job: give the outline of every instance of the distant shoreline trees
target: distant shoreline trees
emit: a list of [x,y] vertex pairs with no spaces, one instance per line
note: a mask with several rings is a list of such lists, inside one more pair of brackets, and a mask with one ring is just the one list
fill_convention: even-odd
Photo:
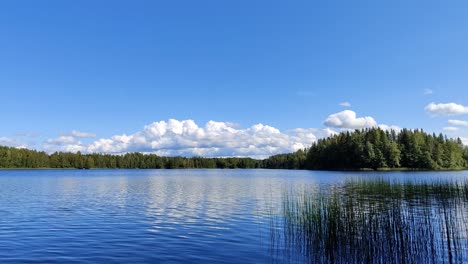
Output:
[[225,169],[248,168],[285,169],[334,170],[385,169],[424,169],[429,170],[462,169],[468,167],[468,151],[459,139],[450,139],[442,135],[428,134],[421,130],[412,130],[404,129],[399,132],[393,131],[387,131],[377,128],[344,132],[315,142],[310,148],[298,151],[294,153],[275,155],[263,160],[258,160],[250,158],[241,158],[163,157],[153,154],[129,153],[121,155],[57,152],[50,154],[39,151],[0,146],[0,168],[64,168],[87,169],[97,168],[108,169],[168,169],[191,168],[212,168]]
[[319,140],[306,150],[290,154],[272,156],[267,160],[268,166],[273,168],[294,169],[325,170],[396,169],[446,170],[455,169],[464,169],[468,167],[468,149],[464,147],[460,139],[450,139],[443,135],[429,134],[421,130],[412,130],[404,129],[398,132],[394,131],[385,131],[379,128],[373,128],[362,130],[348,131],[323,139]]
[[90,169],[94,168],[109,169],[168,169],[191,168],[218,168],[223,169],[246,168],[260,168],[263,161],[250,158],[210,158],[194,157],[190,158],[180,157],[164,157],[153,154],[129,153],[121,155],[99,154],[89,154],[62,152],[57,152],[50,154],[43,152],[32,150],[0,146],[0,168],[22,168],[29,169],[27,168],[81,169]]

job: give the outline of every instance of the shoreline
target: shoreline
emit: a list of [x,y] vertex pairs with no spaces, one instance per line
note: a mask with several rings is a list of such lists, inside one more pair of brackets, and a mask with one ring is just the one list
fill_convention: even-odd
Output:
[[342,172],[441,172],[460,171],[464,171],[468,170],[468,168],[461,168],[439,169],[431,170],[433,169],[413,168],[381,168],[373,169],[369,168],[351,169],[322,170],[293,169],[282,169],[260,168],[47,168],[0,168],[0,171],[21,170],[276,170],[295,171],[299,170],[304,171],[319,171]]

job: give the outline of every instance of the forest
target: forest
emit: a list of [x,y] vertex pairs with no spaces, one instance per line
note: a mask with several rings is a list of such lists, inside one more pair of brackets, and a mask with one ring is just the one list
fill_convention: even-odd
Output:
[[381,168],[416,168],[433,170],[444,169],[462,169],[467,167],[468,155],[468,151],[463,145],[460,139],[450,139],[442,135],[428,134],[421,130],[415,130],[413,131],[405,129],[398,133],[394,131],[384,131],[380,129],[371,129],[363,131],[356,131],[353,133],[346,132],[333,137],[319,141],[309,149],[306,164],[306,168],[311,169],[347,169],[370,168],[374,169]]
[[334,170],[389,169],[416,169],[435,170],[464,169],[468,167],[468,149],[464,147],[460,139],[451,139],[441,134],[429,134],[421,130],[412,130],[404,129],[399,132],[393,131],[386,131],[376,128],[362,130],[348,131],[312,143],[311,147],[294,153],[275,155],[263,160],[247,158],[162,157],[154,154],[128,153],[122,155],[69,153],[65,152],[57,152],[50,154],[40,151],[0,146],[0,168],[60,168],[89,169],[95,168],[110,169],[168,169],[191,168],[214,168],[225,169],[248,168],[283,169]]
[[57,152],[50,154],[33,150],[12,148],[0,146],[0,168],[61,168],[90,169],[94,168],[111,169],[170,169],[193,168],[218,168],[222,169],[247,168],[260,168],[262,161],[249,158],[211,158],[193,157],[189,158],[181,157],[162,157],[154,154],[128,153],[121,155],[99,154],[85,154],[79,153]]

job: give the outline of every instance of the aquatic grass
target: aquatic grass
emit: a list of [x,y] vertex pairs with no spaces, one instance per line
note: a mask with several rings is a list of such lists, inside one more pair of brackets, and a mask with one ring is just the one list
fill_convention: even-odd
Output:
[[[341,188],[333,188],[327,191],[310,190],[306,188],[298,192],[285,191],[283,197],[281,223],[283,227],[283,235],[276,234],[272,239],[283,239],[285,249],[298,252],[312,263],[441,263],[461,263],[468,260],[468,232],[467,227],[468,183],[441,182],[429,183],[394,183],[382,180],[374,181],[349,181]],[[274,245],[279,245],[278,240]]]

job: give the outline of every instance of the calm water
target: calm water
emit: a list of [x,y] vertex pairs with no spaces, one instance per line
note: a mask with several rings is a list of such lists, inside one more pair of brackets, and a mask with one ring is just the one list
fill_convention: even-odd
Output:
[[429,257],[434,262],[456,263],[468,261],[468,188],[468,172],[368,173],[261,170],[49,170],[28,171],[0,171],[0,263],[74,263],[214,263],[361,262],[416,262]]

